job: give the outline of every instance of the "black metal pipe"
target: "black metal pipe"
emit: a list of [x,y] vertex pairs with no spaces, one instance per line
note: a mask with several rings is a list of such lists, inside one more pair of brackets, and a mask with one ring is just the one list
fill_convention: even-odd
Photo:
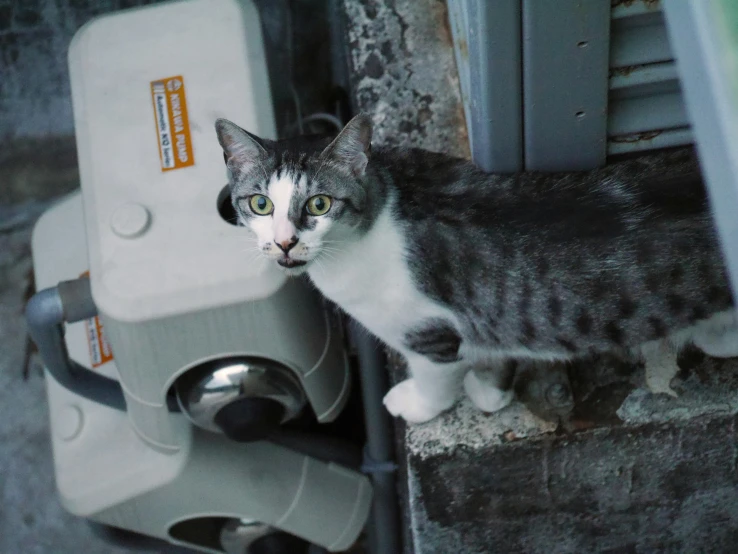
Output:
[[335,437],[314,434],[301,431],[295,431],[282,428],[268,437],[268,441],[325,462],[332,462],[357,471],[360,469],[362,460],[361,448],[354,444]]
[[371,551],[377,554],[400,554],[401,548],[399,528],[399,514],[394,466],[394,452],[392,420],[383,403],[383,398],[388,389],[388,378],[383,350],[375,338],[356,322],[352,320],[350,324],[350,336],[355,347],[359,361],[362,395],[365,414],[367,442],[366,453],[370,459],[365,470],[371,476],[374,487],[374,498],[369,527]]

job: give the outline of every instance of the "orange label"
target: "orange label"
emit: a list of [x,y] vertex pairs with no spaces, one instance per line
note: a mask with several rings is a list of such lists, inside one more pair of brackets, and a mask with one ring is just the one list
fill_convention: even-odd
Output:
[[191,135],[189,125],[184,80],[182,76],[174,76],[150,82],[162,172],[194,165],[194,159]]
[[[96,368],[112,360],[113,358],[112,352],[103,332],[103,326],[98,315],[85,321],[87,338],[92,368]],[[89,277],[89,270],[81,275],[81,277]]]

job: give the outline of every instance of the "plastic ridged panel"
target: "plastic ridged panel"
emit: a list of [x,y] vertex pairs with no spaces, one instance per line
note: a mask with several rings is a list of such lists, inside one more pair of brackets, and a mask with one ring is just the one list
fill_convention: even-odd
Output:
[[506,0],[495,2],[480,0],[448,0],[449,14],[473,159],[477,165],[488,171],[505,172],[523,169],[552,170],[585,169],[605,164],[606,156],[690,144],[693,140],[660,1],[613,2],[600,0],[585,3],[573,1],[549,3],[532,0]]
[[524,134],[525,169],[546,171],[583,170],[604,164],[606,157],[606,135],[608,88],[608,59],[610,12],[610,0],[558,0],[554,2],[541,2],[537,0],[522,0],[523,54]]
[[608,124],[608,154],[613,155],[690,144],[693,139],[684,104],[679,80],[660,2],[638,2],[617,2],[611,13],[610,66]]
[[521,29],[520,23],[521,11],[520,0],[498,0],[492,3],[481,0],[448,0],[448,6],[452,32],[473,161],[483,169],[496,172],[514,172],[523,168],[522,136]]
[[669,34],[672,38],[689,117],[693,126],[701,165],[710,196],[717,228],[720,234],[727,268],[733,285],[734,297],[738,297],[738,194],[738,100],[738,8],[734,0],[669,0],[665,5]]

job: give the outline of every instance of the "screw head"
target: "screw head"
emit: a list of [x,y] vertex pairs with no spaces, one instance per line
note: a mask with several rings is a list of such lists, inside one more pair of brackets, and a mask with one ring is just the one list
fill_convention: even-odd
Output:
[[121,237],[130,239],[138,237],[145,233],[149,227],[151,219],[151,213],[143,206],[136,203],[127,203],[118,207],[113,214],[110,222],[111,228],[115,234]]
[[56,419],[55,424],[57,436],[64,441],[70,441],[76,438],[82,430],[84,422],[83,414],[80,408],[75,405],[66,405],[55,415]]

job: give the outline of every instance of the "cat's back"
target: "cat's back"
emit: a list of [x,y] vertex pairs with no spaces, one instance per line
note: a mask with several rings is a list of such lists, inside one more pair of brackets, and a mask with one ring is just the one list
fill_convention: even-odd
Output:
[[536,173],[490,176],[466,161],[415,150],[387,152],[385,166],[396,192],[395,217],[403,223],[407,238],[407,259],[419,288],[432,298],[452,308],[476,335],[535,349],[556,346],[577,351],[627,345],[663,336],[731,306],[731,299],[718,242],[694,154],[683,151],[636,159],[588,172],[554,174]]
[[478,231],[515,234],[538,233],[541,239],[552,242],[577,241],[595,236],[613,237],[631,232],[646,222],[653,228],[653,224],[700,225],[710,224],[708,202],[694,154],[687,150],[630,160],[585,172],[524,172],[512,174],[490,174],[482,171],[469,161],[419,149],[392,148],[378,151],[379,165],[390,177],[391,186],[397,191],[396,216],[412,224],[450,227],[450,231]]

